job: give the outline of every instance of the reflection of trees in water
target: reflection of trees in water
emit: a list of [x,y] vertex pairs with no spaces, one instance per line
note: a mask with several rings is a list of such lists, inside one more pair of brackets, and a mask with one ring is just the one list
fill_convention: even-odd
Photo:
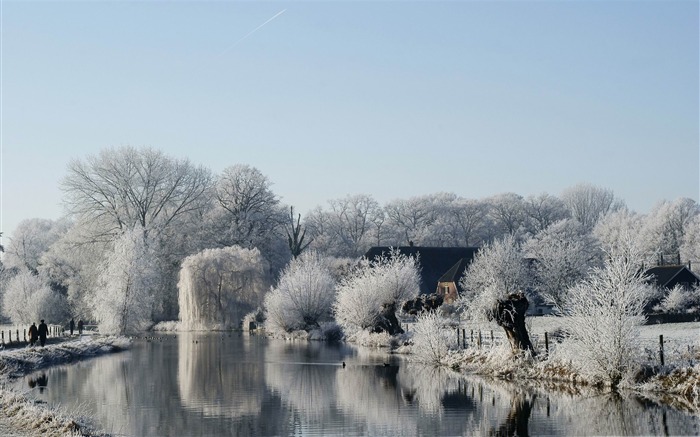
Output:
[[[550,415],[550,419],[558,423],[566,423],[566,430],[567,434],[593,435],[697,435],[700,428],[700,417],[689,415],[641,398],[635,394],[627,392],[597,393],[593,392],[588,396],[562,396],[555,392],[549,394],[548,400]],[[538,415],[542,413],[542,405],[536,405]]]
[[266,350],[265,380],[269,389],[281,398],[283,402],[291,406],[307,421],[315,422],[336,414],[334,410],[336,394],[335,377],[336,371],[343,370],[340,364],[346,351],[342,349],[333,349],[318,342],[310,343],[301,347],[296,343],[276,341],[271,341]]
[[661,406],[651,401],[645,401],[633,394],[603,393],[591,388],[569,387],[565,390],[543,389],[535,387],[527,387],[504,381],[485,380],[473,375],[465,378],[468,393],[476,404],[478,426],[474,428],[473,434],[488,435],[696,435],[700,426],[700,418]]
[[418,427],[418,418],[416,414],[410,414],[411,410],[417,411],[417,407],[404,398],[404,393],[398,385],[397,376],[400,367],[377,365],[352,365],[336,373],[337,397],[337,407],[363,427],[363,432],[370,435],[386,435],[390,434],[415,435]]
[[264,393],[258,387],[263,384],[263,370],[258,361],[232,363],[230,351],[231,342],[226,335],[216,335],[214,339],[198,341],[201,336],[183,334],[178,337],[178,357],[177,378],[180,398],[183,406],[207,416],[237,417],[247,415],[256,415],[260,413]]

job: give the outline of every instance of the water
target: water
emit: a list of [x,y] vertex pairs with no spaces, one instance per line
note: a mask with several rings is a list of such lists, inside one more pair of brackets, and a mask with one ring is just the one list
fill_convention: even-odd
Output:
[[136,341],[132,350],[45,370],[16,381],[16,387],[39,399],[67,410],[92,415],[106,432],[132,436],[160,436],[375,435],[389,436],[482,435],[699,435],[700,418],[630,395],[609,395],[567,387],[527,388],[503,382],[488,381],[474,377],[460,378],[450,372],[411,365],[398,357],[346,346],[330,346],[322,343],[288,342],[240,333],[170,335],[160,339]]

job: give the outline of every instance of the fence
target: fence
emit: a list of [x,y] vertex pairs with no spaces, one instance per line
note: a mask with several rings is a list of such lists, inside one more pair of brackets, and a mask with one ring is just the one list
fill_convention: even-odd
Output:
[[[3,347],[7,346],[25,344],[29,342],[28,336],[29,326],[27,325],[14,325],[12,326],[6,326],[0,327],[0,343]],[[47,337],[59,337],[65,334],[64,328],[60,325],[47,325],[48,329]]]
[[[672,363],[692,366],[700,360],[700,344],[696,345],[677,341],[666,342],[663,334],[659,334],[655,339],[639,340],[638,346],[647,364],[663,366]],[[455,336],[458,349],[476,348],[481,349],[488,349],[509,342],[502,329],[471,329],[460,326],[449,326],[444,328]],[[530,339],[534,349],[540,354],[550,355],[550,348],[555,348],[562,340],[561,335],[552,337],[551,333],[546,331],[539,333],[529,333]],[[413,323],[406,322],[402,324],[409,333],[412,329]]]

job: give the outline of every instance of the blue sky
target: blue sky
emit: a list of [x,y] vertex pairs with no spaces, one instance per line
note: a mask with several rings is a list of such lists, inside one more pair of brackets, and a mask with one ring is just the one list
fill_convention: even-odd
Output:
[[697,200],[700,188],[699,103],[699,10],[697,1],[360,1],[253,2],[247,1],[55,1],[35,2],[3,1],[2,6],[2,202],[0,228],[7,236],[23,218],[57,218],[62,214],[60,184],[70,158],[84,158],[112,145],[149,146],[219,171],[236,163],[252,164],[269,177],[277,194],[302,212],[348,194],[369,193],[380,202],[443,191],[474,199],[511,191],[523,195],[559,192],[577,183],[588,182],[611,189],[634,210],[646,213],[658,200],[690,197]]

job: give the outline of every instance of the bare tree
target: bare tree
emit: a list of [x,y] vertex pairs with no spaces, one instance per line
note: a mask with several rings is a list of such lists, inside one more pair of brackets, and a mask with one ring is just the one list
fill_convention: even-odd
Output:
[[249,248],[261,246],[267,242],[285,222],[285,216],[278,197],[272,192],[270,180],[257,169],[246,165],[238,164],[225,169],[217,179],[215,187],[215,197],[217,208],[213,211],[214,217],[214,226],[217,243],[222,246],[238,245]]
[[586,230],[591,230],[602,217],[609,213],[624,207],[624,202],[616,198],[612,190],[595,186],[590,184],[579,184],[565,190],[560,197],[568,208],[572,218],[576,219]]
[[501,235],[507,235],[518,236],[524,224],[524,204],[522,196],[512,193],[503,193],[487,199],[490,207],[489,214],[492,221],[500,230]]
[[523,207],[525,226],[528,232],[533,235],[546,229],[554,223],[569,217],[569,213],[563,201],[554,196],[544,193],[537,196],[529,196],[524,200]]
[[304,241],[306,234],[306,229],[302,229],[301,222],[301,215],[299,214],[295,224],[293,205],[290,209],[290,222],[286,224],[285,229],[287,235],[289,248],[293,258],[297,258],[311,243],[313,240],[311,239],[305,243]]
[[165,229],[194,212],[202,209],[208,200],[204,195],[210,187],[211,181],[210,171],[202,167],[195,167],[186,160],[178,160],[165,156],[162,152],[147,148],[120,147],[102,150],[97,156],[90,156],[85,161],[74,160],[69,163],[68,172],[62,183],[62,188],[66,195],[65,202],[70,212],[82,220],[100,224],[96,230],[109,240],[123,231],[137,225],[148,233]]

